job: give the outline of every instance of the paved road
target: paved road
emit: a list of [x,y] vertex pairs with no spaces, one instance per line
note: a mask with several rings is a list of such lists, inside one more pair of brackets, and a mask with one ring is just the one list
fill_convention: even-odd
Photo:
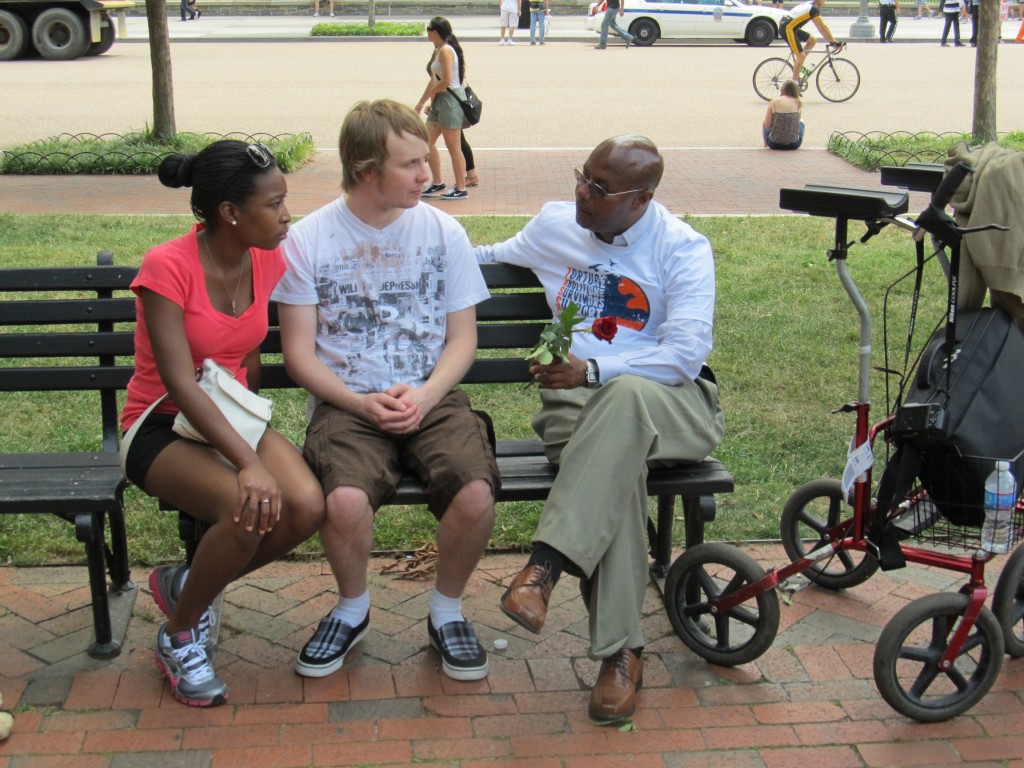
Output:
[[[642,131],[664,147],[760,147],[759,125],[766,105],[751,90],[752,69],[768,55],[782,53],[780,45],[759,50],[739,45],[705,46],[656,45],[647,49],[594,51],[593,35],[536,46],[502,47],[490,41],[465,42],[471,79],[485,103],[484,121],[471,132],[473,144],[482,148],[589,147],[609,135]],[[423,89],[430,45],[420,42],[174,42],[172,48],[177,125],[181,131],[311,132],[318,146],[334,147],[341,118],[355,100],[387,96],[414,104]],[[846,104],[832,105],[813,92],[805,100],[806,146],[823,147],[832,131],[967,131],[971,130],[974,48],[941,48],[936,44],[880,45],[866,42],[852,45],[849,54],[863,73],[861,91]],[[152,122],[149,50],[145,44],[128,42],[116,45],[108,55],[65,63],[30,60],[3,63],[0,84],[0,147],[61,133],[130,131]],[[1024,99],[1019,98],[1019,73],[1024,65],[1024,46],[1006,44],[999,51],[998,125],[1005,130],[1024,127]],[[237,40],[238,20],[170,21],[172,32],[210,28],[215,21],[237,31],[223,40]],[[271,17],[273,25],[311,25],[313,18]],[[933,21],[904,20],[899,28],[909,31],[936,25]]]

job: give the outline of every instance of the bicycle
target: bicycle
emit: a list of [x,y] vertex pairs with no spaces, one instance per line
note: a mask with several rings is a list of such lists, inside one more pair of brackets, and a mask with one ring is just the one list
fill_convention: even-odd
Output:
[[[812,76],[814,75],[817,88],[822,97],[831,102],[838,103],[847,101],[857,93],[861,80],[858,68],[849,60],[835,55],[846,47],[843,43],[834,44],[828,43],[825,51],[817,53],[821,58],[813,66],[805,67],[805,73],[798,80],[801,95],[807,90]],[[753,86],[758,96],[767,101],[779,97],[782,83],[793,78],[793,53],[786,59],[775,57],[764,60],[758,65],[753,74]]]
[[[927,232],[944,247],[950,248],[954,266],[958,263],[960,238],[967,232],[1006,227],[995,225],[970,229],[960,228],[943,209],[969,168],[962,163],[935,188],[930,206],[914,221],[901,216],[908,208],[908,193],[880,192],[811,185],[802,190],[781,190],[779,207],[835,219],[835,246],[827,252],[842,285],[858,313],[860,325],[857,399],[838,410],[856,415],[856,426],[844,481],[819,479],[799,487],[786,501],[781,516],[781,540],[791,563],[765,572],[750,555],[727,543],[704,543],[685,550],[669,568],[663,598],[674,630],[690,649],[711,663],[729,667],[754,661],[770,647],[779,629],[780,611],[776,587],[800,572],[819,587],[836,590],[859,586],[879,569],[879,553],[869,533],[880,515],[904,532],[897,546],[906,561],[968,575],[968,583],[957,593],[939,593],[914,600],[895,614],[880,633],[873,661],[874,679],[883,698],[899,713],[922,722],[937,722],[964,713],[989,691],[999,674],[1005,653],[1024,657],[1024,547],[1017,548],[1009,558],[995,588],[992,609],[986,607],[985,565],[994,555],[979,548],[978,529],[955,525],[940,514],[924,487],[915,488],[881,508],[872,495],[873,446],[879,433],[887,438],[897,416],[892,407],[881,422],[871,425],[870,408],[872,316],[847,267],[849,220],[864,220],[868,229],[862,243],[891,223],[916,234],[920,267],[899,279],[915,275],[926,261],[921,236]],[[1012,525],[1014,541],[1024,533],[1024,504],[1018,497]],[[887,353],[884,372],[906,380],[909,371],[890,371]],[[930,549],[905,543],[912,538],[936,546]],[[949,290],[955,307],[954,279]],[[912,301],[916,309],[918,284]],[[951,551],[962,546],[963,556]]]

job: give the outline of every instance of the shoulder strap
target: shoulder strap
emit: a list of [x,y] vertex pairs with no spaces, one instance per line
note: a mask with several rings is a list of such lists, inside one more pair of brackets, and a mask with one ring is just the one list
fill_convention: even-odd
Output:
[[906,561],[899,544],[897,533],[889,523],[889,513],[896,499],[902,499],[911,488],[920,468],[921,460],[920,455],[916,447],[908,443],[900,446],[890,458],[883,472],[879,485],[874,515],[868,537],[869,549],[878,561],[882,570],[892,570],[905,567]]

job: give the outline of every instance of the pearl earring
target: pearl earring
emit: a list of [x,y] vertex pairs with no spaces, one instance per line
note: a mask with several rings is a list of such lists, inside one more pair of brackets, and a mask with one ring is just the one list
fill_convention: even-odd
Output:
[[238,225],[237,224],[237,220],[232,220],[231,223],[234,226]]

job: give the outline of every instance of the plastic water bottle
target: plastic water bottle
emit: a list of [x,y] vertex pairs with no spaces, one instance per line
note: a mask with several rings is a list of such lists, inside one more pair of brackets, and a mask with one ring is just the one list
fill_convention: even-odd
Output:
[[997,460],[995,467],[986,480],[984,488],[984,520],[982,528],[981,541],[982,549],[994,553],[1005,553],[1009,551],[1013,513],[1016,501],[1016,481],[1010,470],[1010,461]]

